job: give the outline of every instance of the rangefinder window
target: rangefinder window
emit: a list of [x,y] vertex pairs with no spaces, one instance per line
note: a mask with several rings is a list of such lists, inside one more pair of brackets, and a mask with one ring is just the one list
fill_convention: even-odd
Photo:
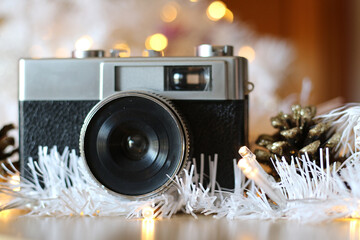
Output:
[[165,66],[165,90],[168,91],[211,91],[211,66]]

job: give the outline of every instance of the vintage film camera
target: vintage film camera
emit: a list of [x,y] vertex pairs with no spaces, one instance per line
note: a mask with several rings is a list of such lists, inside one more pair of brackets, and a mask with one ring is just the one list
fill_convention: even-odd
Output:
[[222,187],[233,188],[233,159],[239,157],[237,152],[240,146],[247,144],[248,132],[248,93],[247,62],[245,58],[232,56],[232,46],[221,46],[201,45],[196,48],[197,57],[165,57],[161,56],[120,58],[118,52],[113,50],[111,57],[106,57],[103,50],[73,51],[73,58],[61,59],[20,59],[19,74],[19,107],[21,175],[27,179],[29,175],[27,164],[29,156],[36,159],[38,146],[50,146],[57,145],[60,152],[66,146],[78,150],[94,180],[112,192],[131,198],[143,198],[154,196],[166,190],[171,183],[171,178],[180,173],[188,160],[193,158],[200,159],[200,154],[204,153],[206,157],[205,171],[208,167],[207,156],[218,154],[217,180]]

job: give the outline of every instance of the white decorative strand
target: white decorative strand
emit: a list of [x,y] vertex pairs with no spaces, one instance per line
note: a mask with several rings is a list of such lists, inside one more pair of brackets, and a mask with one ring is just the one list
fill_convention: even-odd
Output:
[[[7,181],[0,183],[0,192],[11,195],[15,198],[8,203],[2,206],[3,210],[11,208],[29,208],[29,215],[42,216],[84,215],[89,216],[117,216],[122,215],[131,218],[136,218],[141,217],[141,212],[144,207],[150,206],[156,210],[155,217],[170,217],[180,209],[196,217],[195,213],[202,212],[206,214],[216,213],[215,201],[224,199],[221,191],[216,182],[217,156],[216,154],[213,162],[209,156],[209,162],[211,167],[210,176],[209,187],[205,188],[202,184],[198,182],[198,175],[195,164],[189,164],[190,171],[184,169],[181,178],[177,176],[174,181],[175,189],[167,191],[166,194],[161,195],[149,200],[141,201],[132,201],[110,194],[103,188],[98,186],[86,171],[80,159],[75,153],[75,151],[70,152],[67,147],[61,156],[55,147],[48,152],[48,147],[39,147],[39,159],[36,163],[32,158],[29,159],[28,170],[32,180],[22,179],[21,183],[12,184],[11,180],[14,176],[19,174],[12,164],[10,169],[3,165],[2,167],[9,176],[8,177],[0,176]],[[19,192],[12,190],[20,187],[21,191]],[[200,175],[204,177],[203,171]]]
[[[0,192],[14,196],[13,200],[2,207],[3,209],[14,208],[24,208],[30,205],[30,215],[39,216],[59,216],[70,215],[103,216],[125,216],[131,218],[138,218],[142,216],[142,209],[149,207],[157,209],[154,217],[169,217],[181,210],[196,217],[198,213],[207,215],[212,214],[217,217],[227,217],[231,219],[280,218],[298,219],[302,221],[311,221],[310,217],[321,216],[318,220],[325,220],[342,216],[350,216],[357,208],[357,202],[360,197],[360,191],[354,189],[354,194],[345,186],[344,181],[348,183],[352,190],[360,183],[360,161],[349,162],[339,175],[334,172],[329,172],[328,161],[325,167],[319,167],[305,155],[300,159],[294,157],[289,165],[285,160],[274,159],[274,163],[281,180],[278,184],[259,168],[259,172],[263,175],[263,182],[268,182],[268,188],[255,187],[252,180],[246,180],[244,175],[238,167],[234,167],[235,183],[235,188],[234,192],[219,189],[215,181],[216,157],[210,162],[211,170],[207,189],[197,180],[196,165],[191,165],[189,170],[185,169],[181,177],[177,176],[174,180],[175,189],[152,199],[144,201],[130,201],[110,194],[104,189],[98,186],[87,173],[79,158],[74,151],[70,152],[67,148],[61,156],[54,147],[49,153],[47,147],[39,148],[39,159],[37,164],[30,158],[29,167],[32,176],[38,180],[29,181],[25,179],[20,183],[12,184],[10,179],[18,172],[11,164],[9,169],[4,166],[5,171],[10,175],[7,182],[0,183]],[[271,190],[287,203],[277,205],[268,200],[267,196],[273,197]],[[47,179],[42,188],[38,178]],[[12,191],[18,187],[22,188],[20,192]],[[340,213],[337,207],[340,202],[342,207]],[[317,211],[305,212],[315,207]],[[254,166],[260,167],[254,161]]]
[[360,105],[356,103],[349,103],[344,106],[331,111],[327,114],[322,115],[317,118],[321,119],[326,122],[331,121],[337,132],[341,133],[340,141],[336,148],[339,154],[348,155],[351,153],[358,152],[360,151],[360,139],[357,137],[360,136]]

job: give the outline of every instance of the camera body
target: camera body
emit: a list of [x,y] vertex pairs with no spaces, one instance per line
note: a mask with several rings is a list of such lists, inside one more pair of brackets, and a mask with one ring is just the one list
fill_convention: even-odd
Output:
[[[120,140],[116,148],[124,148],[124,154],[130,158],[138,156],[141,161],[129,161],[129,169],[140,164],[145,155],[133,155],[154,149],[154,159],[161,156],[162,152],[169,158],[172,149],[181,146],[182,151],[189,151],[178,155],[184,158],[174,172],[179,173],[187,159],[196,158],[199,167],[200,154],[211,155],[218,154],[217,180],[222,187],[233,188],[233,159],[239,157],[237,152],[240,146],[247,144],[248,132],[248,93],[247,62],[245,58],[232,56],[225,51],[217,52],[226,49],[202,44],[198,49],[198,57],[134,57],[122,58],[114,56],[105,58],[101,52],[91,51],[90,58],[81,54],[81,58],[51,59],[21,59],[19,65],[19,116],[21,175],[28,178],[27,163],[29,157],[37,158],[38,146],[57,146],[60,151],[66,146],[78,150],[80,141],[80,152],[83,156],[89,136],[85,133],[97,127],[93,147],[95,155],[102,151],[103,145],[112,144],[114,139],[123,138],[121,133],[113,134],[111,128],[120,128],[116,123],[106,123],[105,116],[134,116],[127,122],[131,129],[137,129],[132,124],[140,118],[139,129],[133,130],[139,134],[131,134],[124,140]],[[185,138],[181,143],[175,141],[174,146],[161,150],[161,134],[156,131],[158,125],[165,129],[169,124],[180,130],[175,133],[164,130],[165,145],[171,145],[171,138],[178,133]],[[151,103],[148,107],[145,102],[136,104],[137,99],[127,99],[134,92],[133,98],[145,97],[147,101],[155,102],[159,99],[158,105],[163,106],[161,111],[168,112],[171,116],[163,116],[155,110],[148,110],[155,120],[148,118],[143,108],[152,108]],[[125,103],[130,105],[113,107],[114,111],[124,111],[120,114],[103,110],[100,116],[98,112],[108,103],[120,98],[129,100]],[[105,119],[102,123],[96,122],[92,125],[91,120],[96,114]],[[145,192],[123,193],[119,194],[128,195],[143,196]],[[106,130],[110,133],[102,140],[98,137]],[[127,109],[136,109],[134,114],[127,114]],[[149,123],[149,131],[140,126]],[[152,122],[160,121],[150,130]],[[205,160],[205,170],[207,171],[209,161]],[[168,117],[172,123],[162,123]],[[146,132],[155,132],[153,138]],[[154,181],[149,177],[144,183]],[[115,189],[108,187],[115,192],[120,192]],[[110,149],[111,154],[118,154]],[[136,141],[140,141],[140,145],[136,145]],[[149,174],[144,170],[141,174]],[[141,145],[142,138],[145,145]]]

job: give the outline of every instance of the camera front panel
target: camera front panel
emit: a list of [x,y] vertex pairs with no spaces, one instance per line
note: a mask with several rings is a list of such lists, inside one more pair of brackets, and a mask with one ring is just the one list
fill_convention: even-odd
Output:
[[60,153],[67,146],[71,149],[75,149],[78,155],[79,142],[79,138],[81,127],[86,116],[93,106],[100,101],[92,100],[90,101],[19,101],[19,108],[20,138],[20,157],[21,175],[26,178],[28,178],[30,174],[27,165],[29,156],[36,160],[38,159],[38,146],[47,146],[51,147],[56,145]]
[[[205,154],[205,171],[208,175],[208,156],[217,153],[219,157],[217,176],[217,180],[222,187],[230,188],[234,188],[233,159],[239,157],[237,152],[239,147],[247,144],[248,125],[247,120],[248,102],[246,98],[245,100],[228,100],[210,101],[188,100],[178,100],[172,101],[186,122],[192,139],[190,151],[190,157],[197,159],[198,170],[200,167],[200,154]],[[67,146],[71,149],[76,149],[79,155],[79,136],[84,120],[89,112],[99,101],[20,101],[19,105],[20,119],[20,147],[21,173],[23,177],[28,178],[29,174],[27,164],[29,156],[37,160],[39,146],[57,146],[60,152]]]
[[218,154],[217,180],[221,187],[234,189],[234,178],[233,159],[239,159],[238,151],[240,147],[248,143],[248,102],[247,98],[243,100],[219,100],[215,101],[183,100],[179,100],[173,101],[176,106],[186,120],[192,137],[191,156],[197,160],[197,169],[200,169],[200,155],[203,154],[205,155],[204,169],[206,174],[209,175],[209,168],[208,155],[213,158],[214,154]]

